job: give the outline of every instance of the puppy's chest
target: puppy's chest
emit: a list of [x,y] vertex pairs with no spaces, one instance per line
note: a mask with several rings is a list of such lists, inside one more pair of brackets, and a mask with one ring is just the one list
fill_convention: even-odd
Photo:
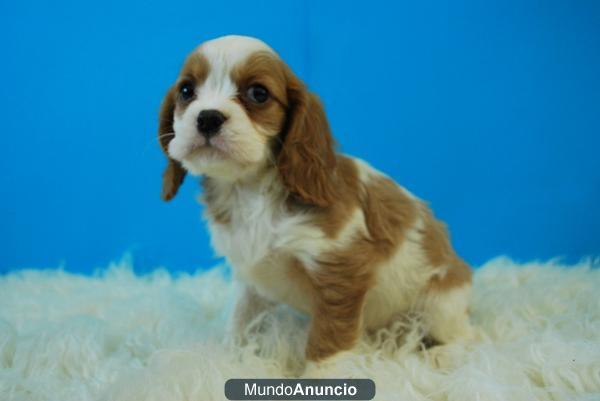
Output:
[[275,204],[266,196],[250,192],[235,194],[225,201],[230,221],[224,224],[215,222],[209,217],[209,228],[211,232],[212,245],[219,254],[226,257],[237,273],[246,276],[258,265],[263,264],[268,260],[289,252],[289,244],[294,243],[297,236],[295,232],[302,222],[286,213],[284,209]]

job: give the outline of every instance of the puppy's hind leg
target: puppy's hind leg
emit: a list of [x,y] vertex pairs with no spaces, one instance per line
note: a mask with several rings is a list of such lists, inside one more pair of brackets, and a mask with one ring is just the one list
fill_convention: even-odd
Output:
[[476,340],[476,331],[470,322],[468,310],[471,288],[471,283],[467,282],[460,286],[440,289],[436,288],[430,289],[424,301],[423,310],[423,322],[428,335],[435,343],[440,344],[427,351],[428,356],[436,367],[447,368],[455,365],[458,361],[458,352]]
[[474,331],[469,319],[468,310],[471,288],[470,282],[458,287],[439,290],[438,289],[430,290],[426,297],[423,310],[423,321],[430,337],[441,344],[446,344],[459,341],[462,342],[470,342],[474,337]]

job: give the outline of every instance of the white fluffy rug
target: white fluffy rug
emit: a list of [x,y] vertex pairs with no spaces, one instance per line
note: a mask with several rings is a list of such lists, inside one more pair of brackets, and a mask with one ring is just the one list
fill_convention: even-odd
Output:
[[[173,277],[163,270],[141,277],[133,274],[128,262],[121,262],[94,277],[84,277],[57,271],[26,270],[0,277],[0,400],[58,400],[62,401],[111,400],[224,400],[223,385],[228,378],[251,377],[280,377],[297,366],[304,335],[302,319],[284,308],[262,317],[261,330],[247,347],[240,349],[228,345],[224,338],[225,321],[236,291],[222,268],[196,274]],[[382,333],[379,339],[364,340],[356,352],[344,355],[324,372],[314,371],[310,373],[345,378],[372,378],[377,384],[376,400],[508,400],[600,400],[600,270],[597,263],[585,262],[568,268],[553,262],[518,265],[505,258],[497,258],[476,271],[472,308],[474,321],[490,338],[468,349],[458,347],[453,351],[455,366],[447,370],[433,369],[427,361],[427,353],[415,352],[419,338],[416,328],[405,332],[398,346],[395,333]]]

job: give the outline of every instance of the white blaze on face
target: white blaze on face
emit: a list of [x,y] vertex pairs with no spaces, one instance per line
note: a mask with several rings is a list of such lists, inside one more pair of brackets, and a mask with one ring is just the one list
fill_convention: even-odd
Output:
[[[272,49],[260,40],[249,37],[231,35],[205,42],[195,50],[206,58],[210,67],[209,73],[204,82],[195,88],[196,97],[179,116],[176,112],[174,120],[175,138],[169,143],[169,154],[177,160],[181,161],[185,168],[193,174],[204,174],[226,178],[236,178],[246,170],[249,165],[254,165],[264,160],[267,156],[266,138],[260,127],[253,123],[240,103],[236,101],[239,89],[231,77],[231,71],[256,51],[266,51],[274,53]],[[197,131],[196,123],[198,115],[203,110],[218,110],[227,118],[218,135],[210,138],[210,144],[220,152],[196,152],[193,150],[205,150],[206,139]]]

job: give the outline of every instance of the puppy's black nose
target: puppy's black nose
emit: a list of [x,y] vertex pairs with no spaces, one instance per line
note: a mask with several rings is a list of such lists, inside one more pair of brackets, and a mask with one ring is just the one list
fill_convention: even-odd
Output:
[[226,118],[219,110],[202,110],[199,114],[197,120],[197,128],[199,132],[208,138],[216,134],[219,130]]

